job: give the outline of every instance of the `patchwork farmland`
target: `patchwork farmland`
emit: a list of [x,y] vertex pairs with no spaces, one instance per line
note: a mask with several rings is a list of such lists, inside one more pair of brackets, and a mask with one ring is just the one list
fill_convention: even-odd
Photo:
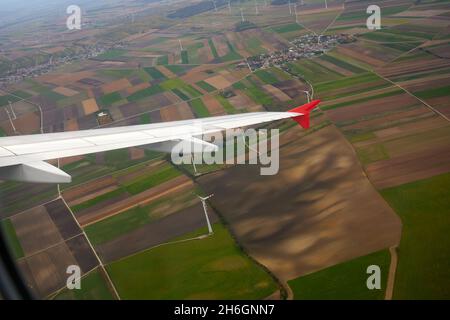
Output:
[[[269,126],[280,129],[280,173],[275,176],[261,177],[257,166],[214,165],[210,166],[173,165],[168,157],[145,146],[63,159],[58,165],[73,177],[72,183],[61,186],[0,182],[0,224],[9,240],[13,254],[32,292],[41,298],[62,299],[336,299],[381,299],[450,298],[449,267],[448,233],[450,152],[450,116],[449,1],[421,1],[391,0],[379,2],[382,12],[382,29],[370,32],[366,26],[366,3],[358,1],[329,1],[326,9],[321,1],[305,0],[296,18],[287,4],[276,5],[257,0],[258,14],[253,0],[235,4],[176,18],[181,9],[191,13],[193,3],[177,4],[171,10],[160,8],[159,15],[112,27],[82,37],[123,44],[120,48],[110,48],[98,56],[56,66],[50,71],[0,88],[0,136],[7,136],[154,123],[258,111],[285,111],[308,101],[305,91],[322,102],[312,116],[312,128],[308,131],[301,130],[291,121],[281,121]],[[353,34],[357,41],[339,45],[319,55],[251,71],[245,58],[287,49],[290,41],[306,34]],[[360,285],[368,263],[382,267],[382,290],[370,293]],[[84,287],[77,293],[64,289],[66,266],[72,264],[81,265]],[[203,209],[197,195],[216,194],[207,203],[214,234],[208,234]],[[63,43],[42,48],[32,43],[30,52],[59,53]],[[10,59],[29,53],[15,47],[4,54]]]

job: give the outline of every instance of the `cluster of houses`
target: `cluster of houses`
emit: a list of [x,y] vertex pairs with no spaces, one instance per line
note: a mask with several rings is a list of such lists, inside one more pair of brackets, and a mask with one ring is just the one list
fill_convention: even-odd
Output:
[[117,44],[110,46],[99,44],[94,44],[96,45],[83,46],[76,52],[72,52],[55,57],[50,55],[49,59],[41,63],[36,63],[32,66],[22,67],[15,66],[13,63],[8,73],[2,76],[0,74],[0,88],[12,83],[16,83],[28,78],[36,77],[43,74],[49,73],[57,67],[64,64],[68,64],[74,61],[83,60],[96,57],[111,49],[115,49],[123,47],[123,44]]
[[253,70],[261,68],[267,68],[272,66],[276,66],[280,67],[286,63],[304,58],[308,58],[322,54],[330,50],[339,44],[355,42],[356,38],[352,35],[342,34],[324,35],[308,34],[295,39],[290,42],[290,46],[280,51],[276,51],[271,53],[266,53],[247,58],[248,66]]

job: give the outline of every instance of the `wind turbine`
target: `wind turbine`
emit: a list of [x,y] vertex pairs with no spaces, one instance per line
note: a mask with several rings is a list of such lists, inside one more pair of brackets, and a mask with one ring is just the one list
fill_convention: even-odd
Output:
[[255,4],[255,10],[257,16],[259,13],[257,2],[258,1],[254,0]]
[[305,90],[301,90],[306,94],[308,103],[309,103],[311,99],[309,91]]
[[328,8],[327,1],[328,0],[325,0],[325,8],[327,9]]
[[208,229],[208,233],[209,235],[213,234],[212,226],[211,226],[207,211],[207,209],[206,200],[212,197],[215,194],[211,194],[211,195],[204,197],[198,196],[202,203],[207,224]]
[[290,15],[292,15],[292,11],[291,4],[290,0],[289,1],[289,11]]
[[216,3],[214,0],[213,1],[215,12],[217,12],[217,8]]
[[231,15],[231,7],[230,0],[228,0],[228,7],[230,15]]
[[12,119],[10,113],[6,107],[5,109],[4,109],[8,116],[10,124],[14,132],[14,134],[17,134],[17,131]]
[[297,24],[299,23],[298,19],[297,10],[297,4],[294,4],[295,19]]
[[243,13],[243,8],[240,8],[241,15],[241,19],[243,23],[245,21]]

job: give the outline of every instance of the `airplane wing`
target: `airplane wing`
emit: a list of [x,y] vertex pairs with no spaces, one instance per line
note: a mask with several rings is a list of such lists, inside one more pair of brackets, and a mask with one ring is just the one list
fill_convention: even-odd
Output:
[[305,128],[309,128],[309,113],[320,101],[316,100],[285,112],[257,112],[169,122],[141,125],[53,133],[13,136],[0,138],[0,179],[31,182],[54,183],[66,183],[71,181],[70,175],[44,161],[67,157],[151,144],[157,144],[162,142],[187,140],[193,143],[199,143],[206,146],[213,145],[194,137],[201,135],[288,118],[292,118]]

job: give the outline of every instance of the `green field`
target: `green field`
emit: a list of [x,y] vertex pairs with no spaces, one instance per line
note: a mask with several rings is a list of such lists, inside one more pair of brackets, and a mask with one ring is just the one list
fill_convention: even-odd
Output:
[[150,87],[136,92],[127,97],[127,100],[131,102],[139,101],[140,100],[158,93],[160,93],[164,91],[159,85],[154,85]]
[[[337,22],[342,21],[361,20],[361,22],[366,20],[368,16],[364,6],[364,9],[357,10],[343,13],[338,17]],[[400,6],[382,7],[381,6],[381,11],[383,15],[384,16],[393,15],[401,12],[404,11],[409,8],[409,5],[404,5]]]
[[196,63],[194,64],[202,63],[202,62],[198,55],[198,50],[204,47],[203,43],[202,42],[198,42],[188,46],[186,50],[188,59],[188,63]]
[[196,82],[196,85],[208,92],[212,92],[218,90],[215,87],[206,82],[202,80],[198,82]]
[[97,268],[96,270],[81,278],[81,290],[70,290],[66,289],[57,294],[54,298],[56,300],[113,300],[114,298],[109,289],[107,284]]
[[98,222],[90,225],[85,228],[85,232],[93,245],[97,245],[108,241],[146,224],[150,222],[150,219],[148,213],[144,208],[138,206]]
[[309,79],[308,80],[313,83],[317,83],[332,80],[336,80],[343,77],[342,75],[319,64],[313,61],[315,59],[304,59],[298,61],[294,63],[288,63],[289,67],[291,68],[292,72],[303,78]]
[[[85,228],[85,231],[92,244],[97,245],[107,242],[147,224],[164,217],[175,212],[181,207],[191,205],[193,200],[197,200],[196,193],[192,192],[182,192],[182,193],[163,197],[153,201],[149,204],[144,206],[138,206],[90,225]],[[172,209],[168,210],[167,208],[167,204],[171,204]]]
[[166,55],[162,56],[161,56],[157,58],[157,64],[160,65],[167,65],[168,63],[168,56]]
[[220,95],[215,95],[216,98],[220,103],[224,109],[228,114],[233,114],[237,113],[237,111],[233,105],[225,98]]
[[145,113],[145,114],[140,115],[140,123],[143,124],[148,124],[152,122],[151,115],[149,113]]
[[237,52],[232,44],[228,41],[227,40],[227,45],[229,52],[225,55],[221,57],[220,58],[222,62],[226,62],[231,61],[238,60],[242,59],[242,56]]
[[253,73],[260,79],[260,80],[267,84],[273,84],[278,82],[279,81],[275,75],[269,71],[265,70],[258,70]]
[[189,99],[191,98],[179,89],[178,88],[174,88],[173,90],[172,88],[172,92],[178,96],[180,98],[185,101],[191,100]]
[[104,76],[116,78],[118,79],[131,76],[132,74],[136,72],[134,69],[102,69],[97,71],[100,75],[104,75]]
[[289,24],[273,27],[271,29],[276,32],[279,33],[285,33],[295,31],[299,31],[303,29],[299,24],[295,23],[290,23],[292,24]]
[[189,59],[188,52],[187,50],[183,50],[182,52],[181,50],[181,63],[183,64],[187,64],[189,63]]
[[354,73],[362,73],[366,72],[365,70],[360,68],[345,61],[337,58],[330,55],[323,55],[318,58],[320,59],[331,63],[342,68]]
[[99,105],[103,107],[108,107],[112,105],[114,103],[118,101],[122,100],[122,98],[119,92],[114,92],[104,95],[98,99]]
[[77,213],[83,210],[91,207],[104,201],[115,198],[116,197],[124,194],[127,192],[123,189],[118,187],[118,189],[108,192],[96,197],[82,203],[72,206],[71,205],[72,212]]
[[321,107],[322,110],[329,110],[348,106],[359,103],[365,102],[376,99],[379,99],[392,96],[398,95],[403,93],[404,91],[400,89],[394,89],[394,90],[379,94],[371,96],[356,99],[349,101],[334,104]]
[[356,151],[358,158],[363,165],[366,165],[377,161],[389,159],[389,156],[387,151],[383,144],[372,144],[371,145],[363,147],[357,148]]
[[167,66],[163,66],[166,68],[177,75],[182,75],[186,73],[186,71],[190,69],[189,66],[177,65],[165,65]]
[[[271,96],[270,95],[266,93],[255,84],[254,83],[249,81],[249,84],[243,84],[243,82],[239,82],[243,85],[243,92],[251,99],[255,102],[262,105],[269,105],[273,104],[273,100]],[[235,84],[239,86],[239,83]]]
[[8,105],[9,102],[13,103],[18,101],[21,99],[17,97],[12,95],[1,95],[0,98],[0,106],[7,105]]
[[211,115],[201,99],[198,98],[189,102],[190,105],[194,112],[197,117],[207,117]]
[[[167,245],[148,250],[108,265],[107,269],[120,295],[124,299],[262,299],[273,293],[277,288],[275,282],[264,270],[257,266],[241,252],[224,226],[220,224],[213,224],[214,235],[205,239]],[[193,233],[198,234],[199,230]]]
[[350,77],[346,77],[337,81],[329,81],[318,83],[315,87],[315,89],[318,93],[323,94],[329,91],[350,87],[354,85],[366,83],[376,81],[382,79],[373,73],[366,73],[364,74],[357,75]]
[[107,60],[114,59],[120,57],[125,53],[126,53],[126,50],[120,49],[111,49],[113,50],[109,50],[102,54],[97,56],[96,59],[101,60]]
[[423,99],[429,99],[433,98],[446,96],[450,96],[450,86],[442,86],[444,87],[440,87],[424,90],[419,92],[415,92],[414,94]]
[[[317,272],[288,281],[288,284],[291,288],[294,294],[294,299],[310,299],[327,300],[332,299],[345,300],[349,299],[354,300],[384,299],[385,292],[390,260],[390,255],[388,250],[383,250],[336,265]],[[370,275],[366,272],[369,265],[378,265],[381,270],[381,289],[368,290],[366,283],[367,279]]]
[[50,100],[55,101],[55,102],[66,98],[65,96],[53,91],[49,89],[40,93],[43,96],[49,99]]
[[180,79],[179,78],[175,78],[173,79],[169,79],[159,84],[164,90],[170,90],[174,92],[176,94],[182,99],[186,101],[186,100],[190,100],[192,98],[198,97],[202,95],[200,92],[188,84],[187,84]]
[[153,67],[147,67],[143,69],[155,80],[164,79],[166,79],[165,75],[160,72],[157,68]]
[[20,258],[24,256],[24,252],[22,247],[20,243],[11,220],[10,219],[6,219],[1,221],[0,222],[0,227],[4,236],[5,236],[8,245],[14,258],[16,259]]
[[218,58],[219,56],[216,48],[211,38],[209,40],[208,38],[208,43],[212,54],[214,58]]
[[180,175],[182,173],[170,165],[165,165],[158,170],[147,175],[141,176],[134,180],[125,184],[125,188],[129,194],[137,194],[146,190],[150,188],[172,179]]
[[381,194],[401,218],[403,225],[402,236],[398,251],[399,260],[396,275],[394,291],[394,299],[450,299],[450,213],[450,173],[382,190]]

